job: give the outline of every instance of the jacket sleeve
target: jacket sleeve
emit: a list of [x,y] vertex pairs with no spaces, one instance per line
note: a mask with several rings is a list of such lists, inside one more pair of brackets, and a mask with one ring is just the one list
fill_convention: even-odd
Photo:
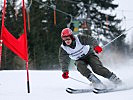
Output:
[[68,71],[68,67],[70,62],[70,59],[68,54],[61,46],[59,49],[59,63],[62,68],[63,73],[64,72]]
[[81,44],[85,45],[89,45],[93,48],[97,46],[98,46],[98,44],[97,40],[93,37],[89,35],[78,35],[79,40],[81,43]]

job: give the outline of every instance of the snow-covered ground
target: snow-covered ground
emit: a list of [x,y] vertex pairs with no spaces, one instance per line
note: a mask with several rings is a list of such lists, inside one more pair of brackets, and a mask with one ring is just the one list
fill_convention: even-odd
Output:
[[[128,90],[124,91],[115,92],[102,94],[87,93],[81,94],[69,94],[64,90],[68,87],[79,88],[87,88],[90,86],[88,85],[74,81],[75,80],[69,79],[65,80],[61,78],[62,72],[60,71],[42,71],[30,70],[30,85],[31,93],[28,94],[27,92],[26,79],[26,71],[22,70],[14,70],[6,71],[2,70],[4,71],[0,71],[0,100],[126,100],[132,100],[133,98],[133,89]],[[133,64],[130,64],[130,65],[117,68],[114,67],[109,69],[116,73],[123,81],[124,82],[126,87],[133,87]],[[80,75],[80,73],[76,71],[70,71],[70,76],[77,79],[86,82],[90,83],[89,82],[87,79]],[[108,80],[98,76],[105,84],[111,84]]]

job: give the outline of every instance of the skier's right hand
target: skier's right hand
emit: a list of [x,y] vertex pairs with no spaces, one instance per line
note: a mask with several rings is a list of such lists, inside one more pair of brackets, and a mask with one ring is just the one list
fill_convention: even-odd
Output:
[[69,78],[69,74],[68,76],[69,72],[67,71],[65,72],[63,72],[62,76],[64,79],[68,79]]

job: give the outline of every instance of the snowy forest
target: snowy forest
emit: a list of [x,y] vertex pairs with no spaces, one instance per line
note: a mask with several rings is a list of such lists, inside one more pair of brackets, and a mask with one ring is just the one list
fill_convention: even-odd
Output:
[[[44,69],[46,70],[51,69],[60,69],[58,58],[58,54],[59,48],[62,42],[60,34],[63,28],[70,27],[72,30],[74,34],[78,34],[82,33],[83,34],[90,35],[96,38],[100,45],[103,46],[110,42],[112,40],[119,36],[121,36],[119,38],[110,44],[105,49],[105,51],[117,51],[124,56],[128,56],[133,57],[133,55],[128,55],[129,53],[133,53],[133,49],[129,45],[125,43],[126,34],[125,33],[129,30],[122,28],[121,23],[122,19],[116,18],[117,16],[118,15],[112,12],[120,5],[114,3],[113,0],[28,0],[26,1],[27,23],[27,35],[28,41],[29,63],[29,69],[39,69],[37,70]],[[22,10],[21,2],[18,1],[20,0],[7,0],[6,14],[5,21],[5,25],[10,32],[17,38],[18,38],[23,31],[23,27]],[[2,57],[2,69],[12,70],[13,69],[25,69],[25,62],[16,55],[6,47],[3,44]],[[3,1],[0,1],[0,7],[1,5],[0,12],[1,10],[0,17],[0,25],[1,25]]]

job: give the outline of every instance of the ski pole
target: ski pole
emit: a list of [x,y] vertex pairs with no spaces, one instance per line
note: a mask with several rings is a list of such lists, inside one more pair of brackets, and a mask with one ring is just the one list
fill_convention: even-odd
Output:
[[71,77],[68,77],[71,79],[78,82],[88,85],[91,85],[87,83],[76,79]]
[[133,26],[131,27],[123,33],[118,36],[105,45],[101,47],[104,48],[116,40],[123,35],[127,33],[124,33],[132,29],[133,27]]

